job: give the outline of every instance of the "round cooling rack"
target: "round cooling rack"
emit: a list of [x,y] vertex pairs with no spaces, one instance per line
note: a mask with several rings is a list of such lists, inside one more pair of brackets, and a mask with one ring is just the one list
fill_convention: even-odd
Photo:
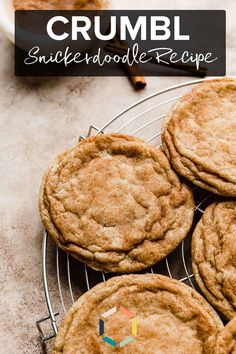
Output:
[[[58,325],[71,306],[78,298],[82,294],[90,289],[95,285],[110,278],[116,274],[98,272],[91,269],[70,256],[55,246],[45,230],[43,238],[42,257],[43,282],[47,307],[48,311],[48,315],[39,320],[36,324],[39,331],[42,343],[46,342],[57,334]],[[161,129],[164,118],[172,105],[177,100],[192,87],[197,83],[205,80],[196,80],[170,87],[145,98],[130,106],[110,120],[101,128],[91,125],[87,136],[110,132],[120,132],[136,136],[144,139],[147,143],[151,143],[158,147],[161,147]],[[191,241],[192,231],[189,234],[173,253],[150,269],[144,271],[143,273],[149,272],[163,274],[181,281],[198,290],[192,271],[191,262]],[[212,194],[193,186],[193,190],[195,199],[195,215],[193,225],[193,229],[198,221],[207,205],[211,202]],[[81,135],[80,140],[85,139]]]

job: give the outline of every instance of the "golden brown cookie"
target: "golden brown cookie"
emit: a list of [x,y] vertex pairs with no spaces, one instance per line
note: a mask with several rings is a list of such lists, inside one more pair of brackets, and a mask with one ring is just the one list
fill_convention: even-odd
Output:
[[236,201],[223,201],[221,202],[216,202],[207,207],[193,234],[192,245],[192,255],[193,269],[197,283],[209,302],[222,314],[229,319],[236,315]]
[[177,281],[161,275],[147,274],[145,275],[132,275],[116,277],[98,285],[81,297],[73,306],[63,321],[56,339],[53,354],[105,354],[112,353],[135,354],[168,354],[172,353],[185,354],[213,354],[217,334],[223,327],[220,319],[211,306],[192,288]]
[[225,327],[219,334],[217,338],[215,352],[214,354],[236,354],[236,315]]
[[219,79],[206,81],[198,85],[189,93],[183,96],[173,108],[167,118],[163,128],[163,147],[175,170],[180,174],[198,186],[217,194],[228,196],[236,197],[236,80],[228,78]]
[[192,223],[194,211],[194,202],[190,189],[180,181],[163,152],[139,139],[130,136],[118,134],[100,135],[86,139],[60,156],[54,165],[50,168],[45,177],[41,188],[40,201],[40,214],[45,227],[58,245],[63,249],[81,261],[98,270],[118,272],[134,272],[148,267],[159,261],[176,248],[188,233]]

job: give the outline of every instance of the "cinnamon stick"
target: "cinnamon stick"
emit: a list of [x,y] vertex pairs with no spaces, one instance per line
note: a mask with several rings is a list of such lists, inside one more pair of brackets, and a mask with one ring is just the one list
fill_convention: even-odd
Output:
[[[131,83],[135,89],[136,90],[141,90],[145,88],[147,84],[144,77],[142,75],[140,67],[137,63],[135,63],[131,66],[126,63],[121,63],[121,64],[127,75]],[[121,50],[120,52],[119,52],[121,56],[124,55],[124,50],[126,53],[129,47],[127,43],[123,41],[119,40],[119,38],[115,37],[112,41],[107,44],[108,48],[108,50],[110,45],[119,48],[120,46]]]

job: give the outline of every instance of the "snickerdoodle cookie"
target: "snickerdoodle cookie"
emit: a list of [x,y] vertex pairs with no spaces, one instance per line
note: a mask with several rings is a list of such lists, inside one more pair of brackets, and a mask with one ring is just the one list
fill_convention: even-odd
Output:
[[96,270],[119,272],[134,272],[149,267],[162,259],[176,248],[189,232],[192,223],[194,211],[194,203],[192,194],[189,188],[183,183],[172,169],[164,153],[153,146],[145,143],[141,140],[130,136],[118,134],[102,134],[97,136],[86,139],[60,156],[55,163],[48,171],[42,183],[40,198],[40,214],[45,227],[58,245],[64,250]]
[[105,354],[112,353],[135,354],[168,354],[172,353],[185,354],[213,354],[217,335],[223,326],[219,317],[210,305],[192,288],[177,281],[161,275],[147,274],[145,275],[128,275],[116,277],[98,285],[81,297],[72,307],[62,323],[56,339],[53,354]]
[[220,201],[214,203],[207,207],[193,234],[192,245],[192,253],[193,269],[197,283],[208,300],[216,309],[229,319],[236,315],[236,201]]
[[215,352],[214,354],[236,354],[236,315],[224,328],[219,334],[217,338]]
[[170,160],[172,165],[177,172],[197,185],[214,193],[222,195],[236,197],[236,80],[229,78],[221,78],[223,79],[209,80],[199,84],[189,93],[183,96],[172,109],[167,118],[164,124],[162,138],[163,136],[163,147]]

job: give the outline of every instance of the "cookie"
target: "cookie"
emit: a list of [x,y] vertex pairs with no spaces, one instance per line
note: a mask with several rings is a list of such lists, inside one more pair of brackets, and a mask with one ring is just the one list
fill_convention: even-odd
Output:
[[97,270],[116,272],[133,272],[141,270],[153,265],[175,249],[188,233],[192,223],[194,211],[194,203],[192,193],[188,187],[183,183],[172,169],[164,153],[139,139],[130,136],[118,134],[100,134],[100,135],[86,139],[60,156],[56,162],[48,171],[42,184],[40,196],[40,212],[43,223],[48,232],[59,246],[73,256]]
[[229,319],[236,315],[236,201],[220,201],[214,203],[207,207],[193,234],[192,243],[192,264],[196,280],[203,293],[211,304],[222,314]]
[[172,165],[177,172],[196,185],[217,194],[227,196],[236,197],[236,80],[228,78],[209,80],[197,85],[191,92],[183,96],[172,109],[164,124],[162,137],[163,141],[163,148],[170,160]]
[[236,354],[236,315],[225,327],[219,334],[217,338],[215,352],[214,354]]
[[[145,275],[127,275],[116,277],[98,285],[81,297],[73,306],[63,321],[56,339],[53,354],[101,354],[113,353],[134,354],[168,354],[172,353],[185,354],[213,354],[217,335],[223,326],[219,317],[209,304],[192,288],[177,281],[161,275],[147,274]],[[127,344],[123,345],[126,340]]]

